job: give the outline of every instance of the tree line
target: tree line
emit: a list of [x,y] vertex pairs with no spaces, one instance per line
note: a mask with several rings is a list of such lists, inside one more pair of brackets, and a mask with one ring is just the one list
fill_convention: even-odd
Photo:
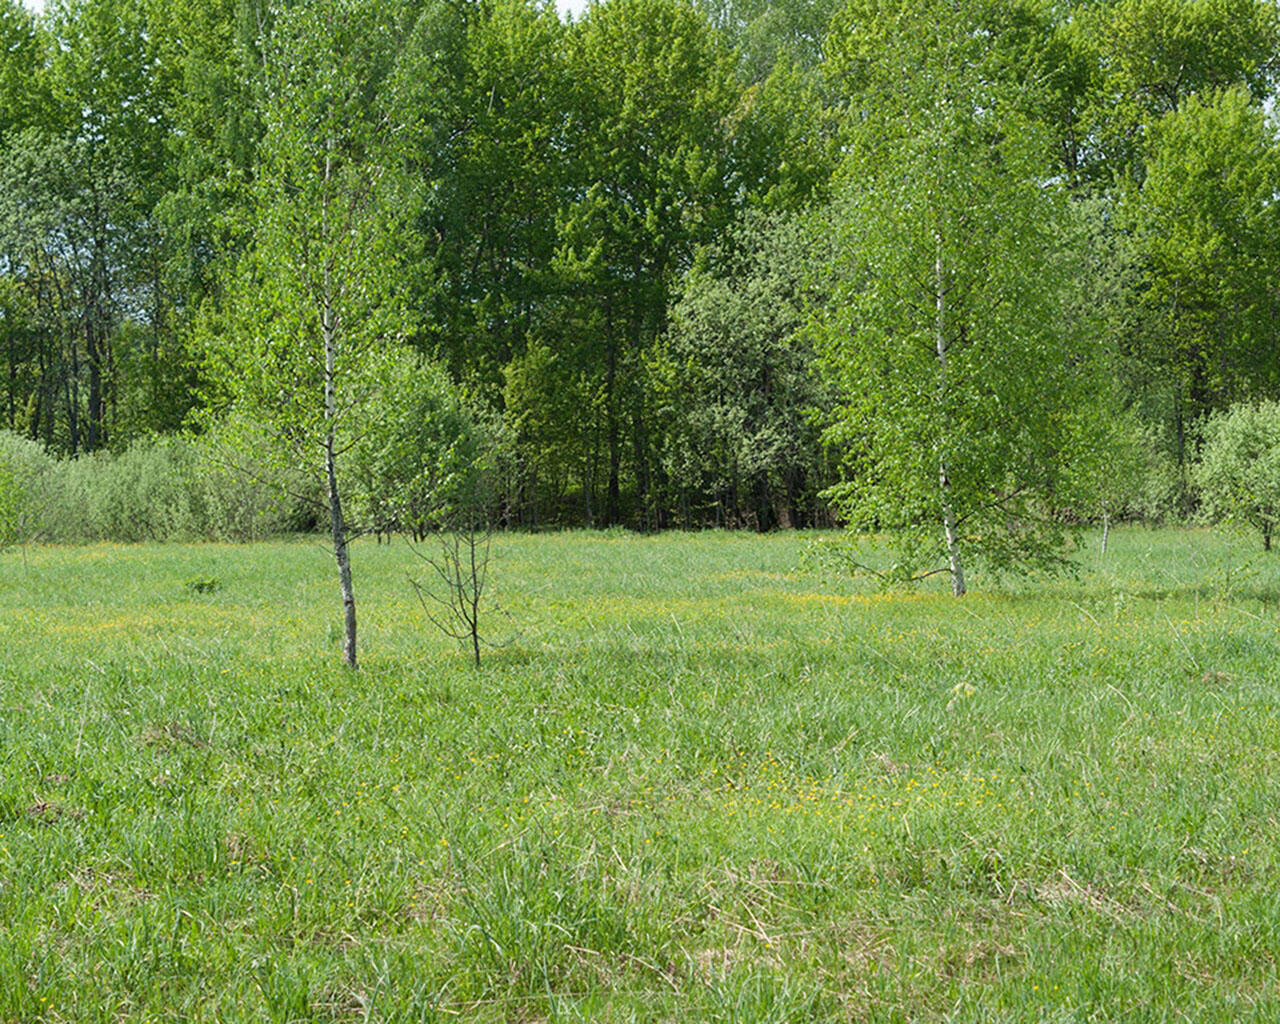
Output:
[[[15,0],[0,0],[0,425],[65,457],[122,450],[159,434],[228,432],[259,474],[267,461],[317,466],[310,485],[331,511],[338,493],[326,484],[339,456],[362,478],[353,512],[374,525],[412,519],[412,497],[457,477],[465,450],[483,433],[503,519],[513,525],[789,527],[843,521],[874,530],[945,522],[945,544],[1017,525],[1020,547],[1051,553],[1062,516],[1190,513],[1201,424],[1233,404],[1279,397],[1280,147],[1267,103],[1276,83],[1280,20],[1267,0],[1008,0],[954,4],[928,0],[601,0],[569,23],[541,0],[58,0],[36,17]],[[910,575],[933,564],[925,531],[891,572]],[[993,565],[1010,554],[989,542]]]

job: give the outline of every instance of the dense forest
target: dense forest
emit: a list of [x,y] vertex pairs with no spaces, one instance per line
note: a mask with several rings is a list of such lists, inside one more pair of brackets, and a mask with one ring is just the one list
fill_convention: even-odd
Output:
[[1064,515],[1188,515],[1201,503],[1193,484],[1205,423],[1234,404],[1280,398],[1280,142],[1273,117],[1280,21],[1269,0],[602,0],[566,23],[545,0],[55,0],[40,16],[0,0],[0,426],[63,459],[96,466],[227,434],[228,449],[305,468],[312,451],[340,452],[355,476],[351,514],[377,527],[383,491],[420,476],[424,458],[439,478],[483,438],[505,524],[779,528],[845,521],[871,526],[934,513],[916,478],[942,482],[942,515],[997,461],[1005,495],[1056,493]]

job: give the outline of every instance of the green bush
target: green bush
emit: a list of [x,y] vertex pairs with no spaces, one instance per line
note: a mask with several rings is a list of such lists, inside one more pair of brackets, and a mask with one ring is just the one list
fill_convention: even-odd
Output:
[[51,456],[37,443],[0,431],[0,548],[33,540],[67,543],[94,541],[136,542],[181,540],[250,541],[309,528],[314,522],[314,503],[304,499],[305,489],[301,478],[236,458],[216,434],[197,438],[177,436],[139,440],[120,453],[102,452],[59,461]]
[[188,535],[191,522],[191,487],[194,458],[189,444],[179,438],[137,441],[118,455],[103,453],[77,460],[72,466],[71,474],[89,517],[87,531],[92,539],[132,542],[160,541]]
[[468,519],[488,511],[486,457],[489,450],[488,431],[441,369],[418,358],[405,358],[397,368],[397,379],[384,395],[376,420],[358,439],[349,454],[352,484],[350,510],[353,525],[365,531],[424,533],[439,526],[455,524],[463,511]]
[[189,441],[195,455],[191,484],[192,500],[189,532],[200,538],[223,541],[248,542],[282,534],[312,530],[324,500],[316,482],[308,482],[301,473],[282,470],[266,460],[254,460],[229,443],[220,430]]
[[0,551],[13,545],[43,539],[48,510],[56,505],[56,463],[38,443],[7,431],[0,431]]
[[1256,404],[1239,404],[1209,418],[1204,425],[1201,459],[1195,468],[1193,479],[1199,491],[1202,515],[1210,521],[1233,523],[1261,531],[1264,549],[1270,550],[1273,536],[1280,524],[1280,402],[1269,401]]

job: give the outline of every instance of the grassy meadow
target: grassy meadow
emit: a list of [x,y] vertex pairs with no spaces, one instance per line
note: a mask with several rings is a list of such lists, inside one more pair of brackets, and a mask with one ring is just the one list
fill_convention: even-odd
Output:
[[493,573],[506,614],[487,620],[508,641],[475,670],[462,649],[430,628],[406,577],[426,575],[404,544],[354,548],[364,668],[351,674],[339,665],[340,608],[330,555],[315,539],[259,545],[34,548],[0,555],[0,1022],[211,1021],[1277,1021],[1280,1013],[1280,554],[1264,556],[1253,537],[1132,529],[1115,532],[1107,559],[1087,549],[1079,578],[977,584],[960,602],[935,585],[899,594],[803,568],[812,536],[568,534],[498,538]]

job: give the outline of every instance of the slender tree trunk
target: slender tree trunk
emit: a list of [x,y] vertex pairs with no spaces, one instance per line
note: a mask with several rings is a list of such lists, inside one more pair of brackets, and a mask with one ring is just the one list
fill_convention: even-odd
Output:
[[634,474],[637,490],[637,510],[640,528],[647,532],[651,531],[657,526],[652,506],[651,479],[647,454],[648,446],[641,400],[637,398],[632,405],[632,444],[635,463]]
[[17,430],[16,417],[16,399],[15,394],[17,386],[17,371],[14,340],[16,329],[7,332],[8,350],[8,363],[9,375],[7,401],[7,408],[8,430],[13,431]]
[[1178,480],[1178,501],[1184,516],[1189,516],[1191,511],[1190,490],[1188,474],[1187,441],[1187,433],[1182,396],[1175,397],[1175,425]]
[[[617,352],[614,340],[610,337],[607,361],[606,380],[607,441],[609,452],[609,470],[606,519],[609,526],[616,525],[620,522],[620,477],[621,441],[617,407],[618,403],[616,392],[617,364]],[[608,329],[613,329],[611,320]]]
[[86,340],[86,352],[89,370],[89,387],[88,428],[87,446],[89,451],[95,451],[103,444],[102,431],[102,409],[103,405],[102,368],[99,349],[93,324],[89,322],[86,326],[85,336]]
[[70,346],[70,372],[64,379],[64,387],[68,412],[68,424],[70,439],[70,453],[73,457],[78,454],[81,446],[80,433],[79,402],[80,402],[79,381],[78,342],[73,337]]
[[967,591],[963,568],[958,545],[956,520],[953,509],[947,495],[950,486],[945,464],[940,467],[940,481],[943,493],[943,516],[953,594],[957,597],[963,596]]
[[[39,441],[43,439],[47,447],[51,446],[53,438],[52,417],[51,411],[57,396],[53,393],[52,376],[49,371],[46,350],[47,338],[41,332],[37,357],[39,377],[35,393],[35,402],[31,422],[31,439]],[[43,429],[46,409],[50,410],[48,429]]]
[[[967,591],[957,534],[957,525],[950,494],[951,486],[945,454],[939,463],[939,480],[943,521],[952,587],[954,596],[963,596]],[[936,238],[937,250],[935,265],[936,328],[935,341],[941,382],[939,389],[940,396],[945,400],[947,387],[947,377],[946,290],[941,235]],[[944,406],[938,415],[946,415]]]
[[[331,529],[344,608],[344,631],[343,654],[345,662],[352,668],[357,668],[357,628],[356,609],[348,546],[346,525],[343,514],[335,467],[335,433],[331,426],[325,440],[325,456]],[[327,411],[332,388],[326,386]],[[326,344],[326,359],[328,363],[330,349]]]
[[481,655],[478,630],[479,606],[481,599],[484,571],[477,563],[476,553],[477,541],[477,525],[469,512],[467,541],[470,567],[469,629],[473,653],[474,663],[477,670],[481,665]]
[[[344,634],[343,653],[345,662],[352,668],[357,668],[357,630],[356,609],[346,529],[336,471],[336,369],[337,319],[332,305],[331,258],[326,256],[323,286],[322,327],[325,367],[325,416],[327,424],[324,448],[330,522],[344,609]],[[322,237],[327,238],[328,201],[327,195],[322,205]],[[330,156],[326,152],[325,179],[329,178],[331,171]]]
[[1104,557],[1108,551],[1109,529],[1109,512],[1103,510],[1103,529],[1101,543],[1101,553]]

